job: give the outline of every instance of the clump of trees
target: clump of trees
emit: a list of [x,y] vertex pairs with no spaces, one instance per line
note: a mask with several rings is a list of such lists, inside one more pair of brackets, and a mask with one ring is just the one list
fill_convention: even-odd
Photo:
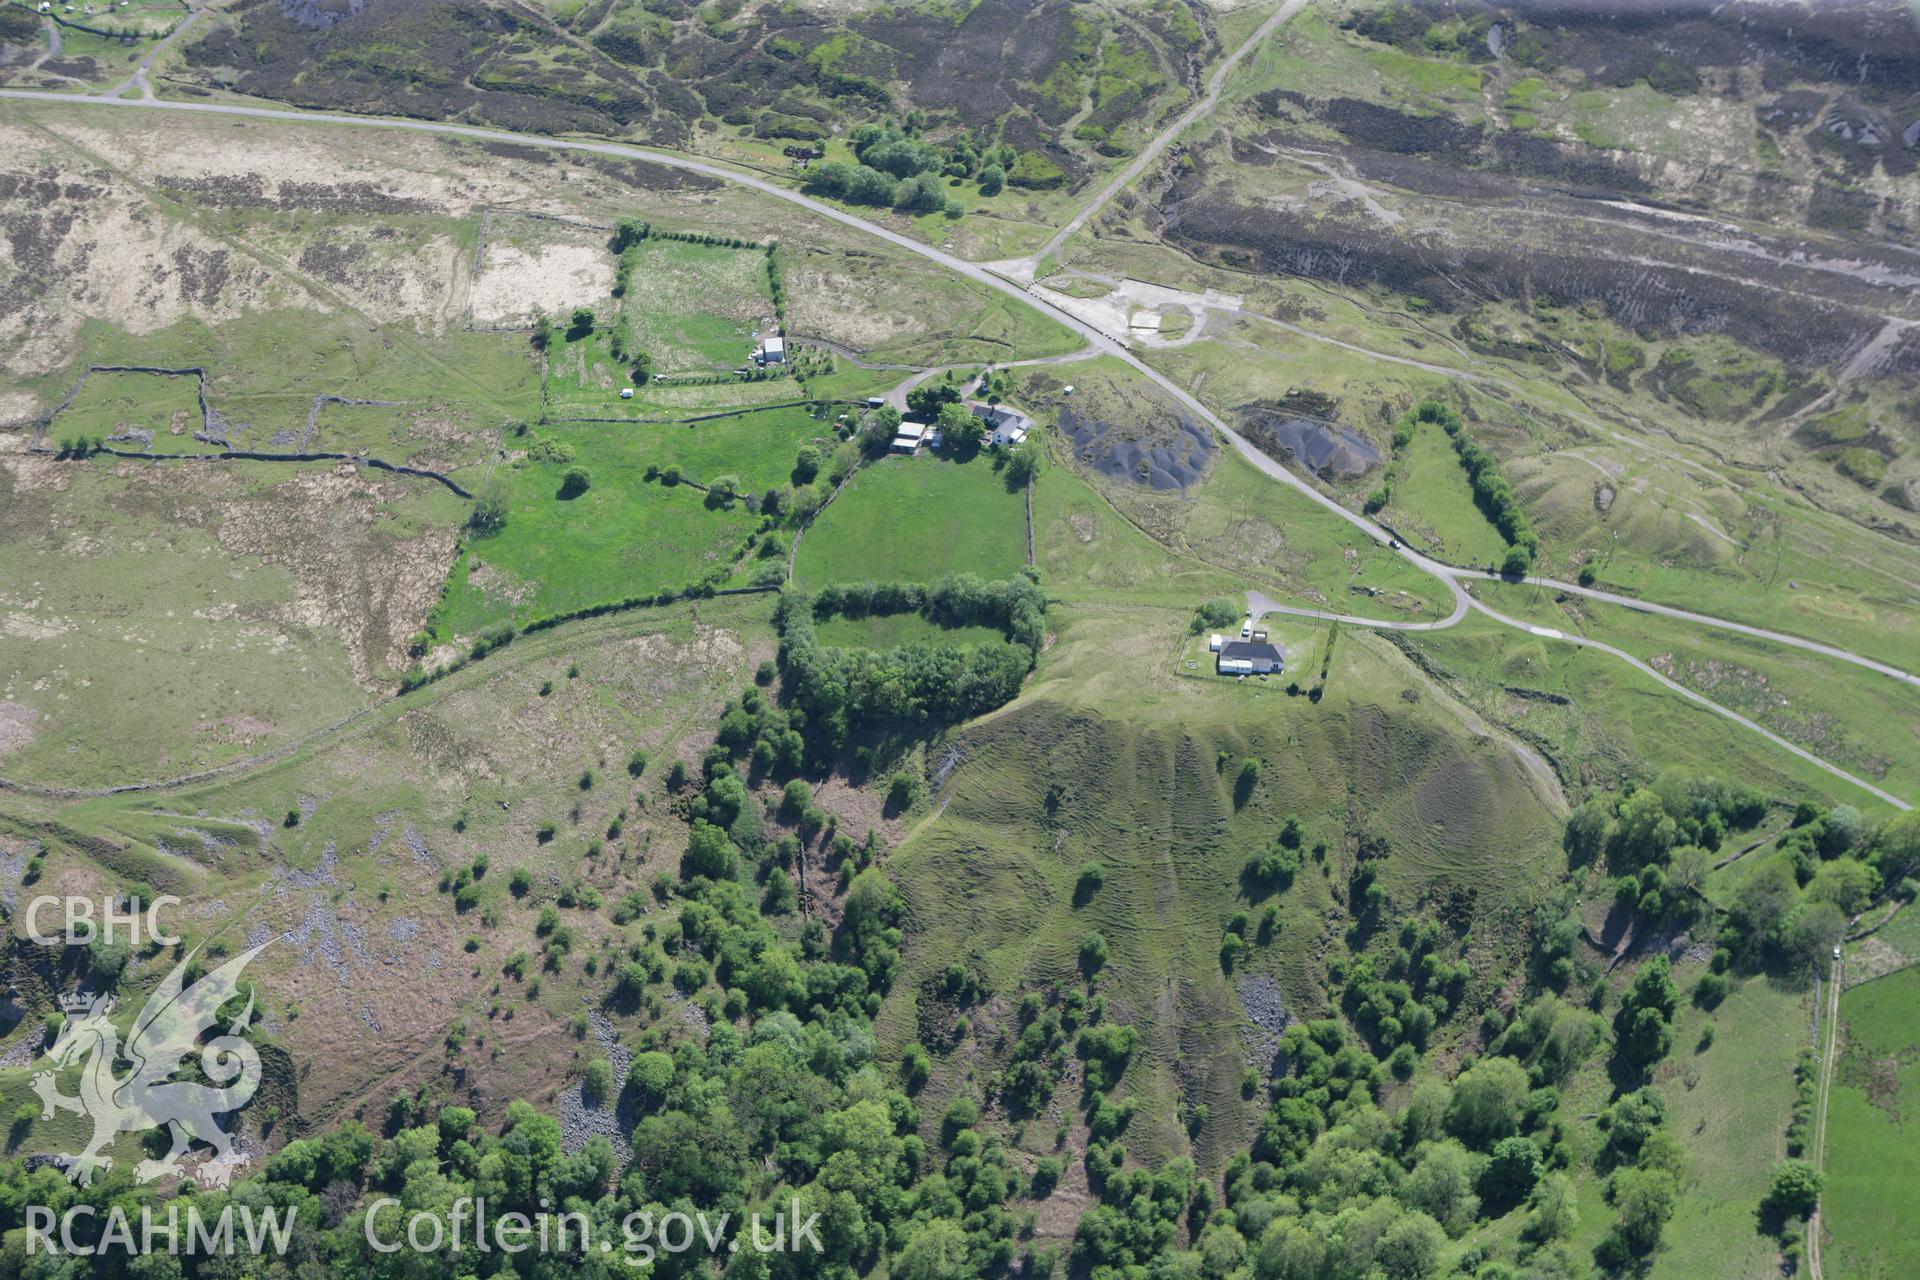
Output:
[[[1017,692],[1043,640],[1045,598],[1036,585],[1024,577],[990,584],[968,574],[948,577],[931,586],[856,584],[829,588],[816,598],[785,596],[775,618],[781,633],[780,660],[790,701],[804,711],[814,759],[837,758],[854,726],[876,719],[954,721],[977,715],[1008,702]],[[942,626],[984,625],[999,628],[1008,639],[968,647],[921,642],[882,652],[822,647],[815,638],[814,619],[842,611],[852,615],[917,611]]]
[[[831,160],[811,167],[803,188],[810,193],[844,200],[850,203],[893,208],[912,213],[957,211],[959,206],[948,199],[945,187],[973,178],[982,196],[998,195],[1023,155],[1008,144],[980,150],[967,134],[939,144],[920,139],[916,129],[893,124],[865,123],[852,129],[847,137],[856,159],[853,165]],[[1037,167],[1029,166],[1038,177],[1045,177]]]
[[1209,630],[1229,627],[1243,615],[1243,608],[1239,602],[1229,598],[1217,598],[1201,602],[1196,608],[1188,627],[1189,633],[1196,635]]

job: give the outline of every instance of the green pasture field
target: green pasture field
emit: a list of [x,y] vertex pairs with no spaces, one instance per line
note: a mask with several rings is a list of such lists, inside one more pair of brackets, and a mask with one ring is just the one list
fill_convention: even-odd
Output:
[[[646,480],[646,468],[679,465],[687,479],[705,484],[723,473],[736,475],[748,492],[788,482],[799,445],[831,433],[800,410],[774,410],[691,426],[605,424],[533,426],[523,437],[509,437],[509,447],[530,448],[541,435],[574,450],[568,463],[524,459],[495,473],[508,492],[508,524],[497,534],[470,539],[434,618],[436,635],[471,634],[492,622],[528,619],[598,603],[692,585],[712,571],[732,566],[760,519],[743,501],[717,508],[699,488]],[[588,469],[592,486],[574,499],[558,497],[564,474],[575,465]]]
[[607,334],[601,329],[577,338],[565,338],[557,332],[548,350],[543,415],[555,418],[584,417],[636,417],[633,401],[623,401],[618,393],[623,389],[637,389],[629,366],[613,359]]
[[[618,399],[618,383],[608,389],[601,388],[597,385],[576,393],[576,398],[564,404],[550,405],[548,418],[559,423],[572,419],[606,419],[674,423],[715,413],[785,404],[811,397],[811,389],[788,377],[753,380],[726,379],[718,382],[652,383],[637,390],[633,400]],[[624,368],[618,368],[618,376],[626,377]],[[598,358],[605,360],[604,350]]]
[[766,253],[759,249],[737,249],[650,237],[628,251],[633,259],[628,288],[618,305],[631,328],[634,345],[652,357],[654,371],[669,375],[728,371],[748,362],[757,344],[755,334],[771,332],[774,310],[769,291]]
[[970,572],[990,581],[1016,575],[1026,563],[1026,522],[1024,494],[1010,490],[985,453],[961,464],[926,455],[887,458],[862,469],[816,519],[801,540],[795,565],[795,583],[806,590],[837,581],[932,581],[948,573]]
[[846,407],[847,412],[857,412],[867,397],[884,394],[913,375],[901,370],[868,370],[836,356],[833,372],[812,375],[805,380],[807,394],[821,399],[854,402]]
[[886,650],[910,643],[928,643],[968,648],[1005,638],[994,628],[978,626],[942,627],[915,613],[855,617],[836,615],[816,624],[816,636],[821,646]]
[[1831,1092],[1827,1129],[1826,1190],[1821,1202],[1827,1241],[1823,1249],[1824,1271],[1835,1280],[1891,1280],[1920,1273],[1920,1240],[1911,1227],[1911,1206],[1920,1188],[1920,1148],[1906,1124],[1920,1111],[1920,986],[1920,968],[1908,968],[1846,990],[1839,1001],[1846,1043]]
[[794,484],[792,472],[799,449],[811,443],[824,456],[830,456],[838,442],[831,421],[821,421],[799,407],[760,410],[686,425],[607,426],[574,428],[610,432],[636,450],[631,466],[679,464],[686,478],[704,483],[726,473],[738,476],[746,489],[757,493],[774,486]]
[[[471,634],[493,622],[526,618],[690,585],[713,569],[725,569],[734,562],[758,519],[737,505],[725,510],[710,509],[701,491],[688,487],[622,485],[608,478],[574,500],[556,497],[566,466],[539,463],[508,474],[509,518],[503,532],[470,543],[457,563],[432,627],[440,637]],[[614,450],[587,445],[578,452],[582,465],[608,464],[616,455]]]
[[1412,439],[1398,460],[1392,501],[1380,514],[1380,519],[1419,541],[1422,550],[1448,563],[1479,566],[1501,563],[1507,551],[1507,543],[1476,505],[1470,483],[1447,434],[1435,423],[1418,424]]

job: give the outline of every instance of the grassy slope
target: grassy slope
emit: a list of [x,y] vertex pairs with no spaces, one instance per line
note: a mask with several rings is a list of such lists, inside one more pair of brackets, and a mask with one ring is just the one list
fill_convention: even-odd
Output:
[[[1762,976],[1746,979],[1711,1015],[1687,1004],[1676,1021],[1675,1049],[1659,1074],[1659,1088],[1669,1107],[1669,1124],[1687,1152],[1688,1166],[1681,1200],[1651,1274],[1654,1280],[1688,1280],[1693,1276],[1760,1276],[1776,1264],[1776,1244],[1756,1231],[1754,1211],[1766,1192],[1771,1162],[1786,1155],[1784,1132],[1794,1098],[1793,1066],[1808,1041],[1809,996],[1806,991],[1777,988]],[[1705,967],[1696,962],[1681,967],[1676,976],[1685,990]],[[1715,1030],[1714,1044],[1703,1051],[1696,1049],[1703,1026]]]
[[[1807,749],[1912,801],[1920,801],[1920,697],[1912,688],[1862,668],[1736,633],[1711,631],[1619,607],[1575,598],[1562,601],[1535,587],[1481,584],[1475,593],[1508,615],[1602,640],[1624,649],[1713,700],[1763,724]],[[1835,778],[1825,788],[1856,803],[1872,800]],[[1740,731],[1756,751],[1774,751],[1754,736]]]
[[[1209,1103],[1213,1118],[1195,1153],[1214,1164],[1245,1138],[1254,1113],[1237,1092],[1243,1064],[1235,990],[1216,959],[1223,923],[1237,906],[1239,865],[1292,812],[1333,848],[1325,870],[1309,861],[1281,901],[1284,923],[1274,944],[1255,948],[1241,971],[1275,977],[1290,1011],[1304,1017],[1326,1008],[1321,965],[1326,915],[1351,863],[1352,814],[1395,844],[1388,884],[1400,912],[1449,885],[1478,886],[1487,926],[1471,954],[1484,977],[1506,971],[1492,956],[1513,939],[1507,907],[1525,900],[1554,874],[1556,799],[1504,746],[1469,736],[1448,704],[1429,694],[1401,695],[1423,683],[1404,663],[1376,644],[1340,638],[1327,696],[1317,704],[1268,686],[1181,677],[1172,668],[1186,618],[1178,611],[1090,605],[1059,608],[1060,637],[1019,702],[958,735],[962,763],[935,816],[890,859],[914,910],[917,939],[883,1021],[893,1045],[913,1035],[916,979],[962,955],[979,963],[997,990],[1071,979],[1082,933],[1097,928],[1109,941],[1113,958],[1100,982],[1113,1017],[1139,1025],[1146,1043],[1124,1086],[1147,1104],[1129,1135],[1129,1147],[1149,1159],[1185,1151],[1189,1143],[1172,1118],[1176,1096]],[[1218,754],[1264,760],[1261,785],[1245,808],[1236,809]],[[958,1091],[965,1073],[984,1078],[991,1053],[968,1045],[947,1062],[938,1090]],[[1076,868],[1089,858],[1105,867],[1106,881],[1088,906],[1071,903]],[[1471,804],[1468,822],[1422,820],[1427,804]]]
[[[356,685],[345,642],[368,642],[374,669],[384,668],[384,644],[360,629],[395,621],[385,613],[385,589],[405,590],[392,571],[404,565],[437,576],[449,532],[464,516],[464,504],[436,484],[376,480],[377,489],[333,483],[325,466],[158,464],[151,469],[99,458],[37,468],[48,483],[31,485],[0,470],[0,579],[10,584],[14,642],[0,648],[0,695],[41,713],[32,742],[0,758],[5,776],[69,786],[108,784],[191,771],[282,743],[349,714],[370,696]],[[309,541],[304,553],[276,541],[274,528],[299,530]],[[327,510],[315,510],[310,484],[330,484]]]
[[1235,594],[1244,587],[1230,572],[1176,554],[1129,523],[1101,494],[1067,465],[1054,465],[1044,470],[1035,484],[1034,507],[1036,559],[1051,593],[1062,597],[1193,605],[1202,599]]
[[[1682,768],[1746,782],[1781,796],[1834,796],[1846,784],[1693,704],[1682,700],[1609,654],[1557,645],[1471,615],[1456,628],[1415,637],[1411,642],[1446,674],[1449,685],[1490,718],[1518,732],[1547,752],[1564,775],[1598,784],[1619,777],[1653,776],[1665,768]],[[1875,802],[1865,795],[1842,797],[1868,808]]]
[[[297,1124],[323,1123],[438,1077],[444,1063],[465,1070],[477,1090],[470,1103],[497,1114],[513,1096],[549,1101],[554,1085],[577,1070],[578,1042],[567,1026],[586,998],[605,995],[605,977],[585,974],[582,958],[637,939],[641,926],[612,927],[606,910],[564,909],[577,942],[565,972],[540,974],[540,990],[499,978],[503,958],[518,948],[537,952],[536,910],[564,884],[594,885],[610,904],[677,858],[685,826],[666,812],[665,776],[672,759],[696,759],[722,702],[750,684],[752,667],[774,651],[767,599],[709,600],[595,620],[528,637],[422,691],[389,702],[271,765],[173,792],[118,795],[65,805],[38,835],[51,843],[44,891],[101,892],[140,878],[190,904],[168,918],[192,946],[216,935],[237,951],[252,928],[285,935],[252,966],[269,1042],[285,1047],[300,1069]],[[460,914],[438,878],[484,854],[491,862],[476,909]],[[126,984],[128,1016],[176,957],[167,952],[135,962]],[[56,1149],[73,1136],[62,1120],[27,1129],[20,1150]],[[8,1112],[31,1097],[27,1070],[0,1070],[0,1105]],[[535,889],[523,900],[507,889],[516,867],[530,871]],[[630,779],[624,765],[636,746],[652,758],[642,778]],[[465,1048],[450,1052],[443,1039],[456,1021],[470,1028]],[[51,1001],[32,965],[19,978]],[[279,823],[288,809],[305,814],[297,828]],[[615,814],[625,814],[621,836],[605,835]],[[577,785],[583,768],[597,772],[592,790]],[[551,843],[536,836],[546,821],[559,828]],[[192,857],[161,854],[160,839]],[[10,813],[33,802],[14,796]]]

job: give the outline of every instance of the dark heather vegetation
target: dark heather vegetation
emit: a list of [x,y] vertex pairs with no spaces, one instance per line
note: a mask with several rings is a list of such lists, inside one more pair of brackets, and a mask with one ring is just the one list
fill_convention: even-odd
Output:
[[[785,142],[790,154],[817,159],[826,142],[861,126],[942,137],[934,166],[893,151],[859,167],[885,180],[845,198],[920,212],[943,208],[953,177],[990,197],[1005,187],[1043,189],[1075,182],[1094,163],[1133,152],[1147,121],[1180,102],[1217,46],[1206,10],[1169,0],[1128,6],[1124,22],[1099,7],[1058,0],[990,0],[956,9],[937,2],[857,7],[841,15],[803,7],[674,0],[589,5],[563,16],[499,1],[381,5],[243,0],[217,30],[195,33],[178,76],[199,91],[216,86],[308,107],[478,122],[539,133],[592,132],[685,147],[696,128],[756,143]],[[1083,113],[1070,135],[1061,125]]]

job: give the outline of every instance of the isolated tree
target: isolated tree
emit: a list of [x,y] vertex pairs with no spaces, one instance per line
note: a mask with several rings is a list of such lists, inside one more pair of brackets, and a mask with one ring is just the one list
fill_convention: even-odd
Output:
[[1244,807],[1251,799],[1260,780],[1261,768],[1259,760],[1248,756],[1242,762],[1235,779],[1233,796],[1235,808]]
[[1574,865],[1590,864],[1604,851],[1612,828],[1612,820],[1604,800],[1597,797],[1588,800],[1573,810],[1569,816],[1563,837],[1563,847]]
[[585,1071],[582,1084],[583,1095],[588,1102],[597,1104],[603,1102],[611,1095],[613,1088],[613,1072],[611,1064],[605,1058],[595,1058],[589,1062]]
[[568,468],[563,476],[559,492],[560,497],[568,499],[574,498],[588,491],[591,486],[591,475],[585,467],[576,465]]
[[1783,1159],[1772,1166],[1769,1189],[1764,1201],[1764,1207],[1787,1218],[1805,1218],[1814,1210],[1823,1187],[1823,1175],[1809,1162],[1802,1159]]
[[979,187],[981,195],[991,197],[1000,193],[1004,186],[1006,177],[1004,169],[999,164],[988,164],[981,169],[979,176]]
[[506,526],[508,518],[508,495],[505,480],[494,476],[487,482],[469,515],[468,528],[478,536],[487,536],[498,532]]
[[590,307],[582,306],[574,309],[571,315],[569,328],[566,336],[570,340],[579,340],[591,334],[596,327],[596,315]]

